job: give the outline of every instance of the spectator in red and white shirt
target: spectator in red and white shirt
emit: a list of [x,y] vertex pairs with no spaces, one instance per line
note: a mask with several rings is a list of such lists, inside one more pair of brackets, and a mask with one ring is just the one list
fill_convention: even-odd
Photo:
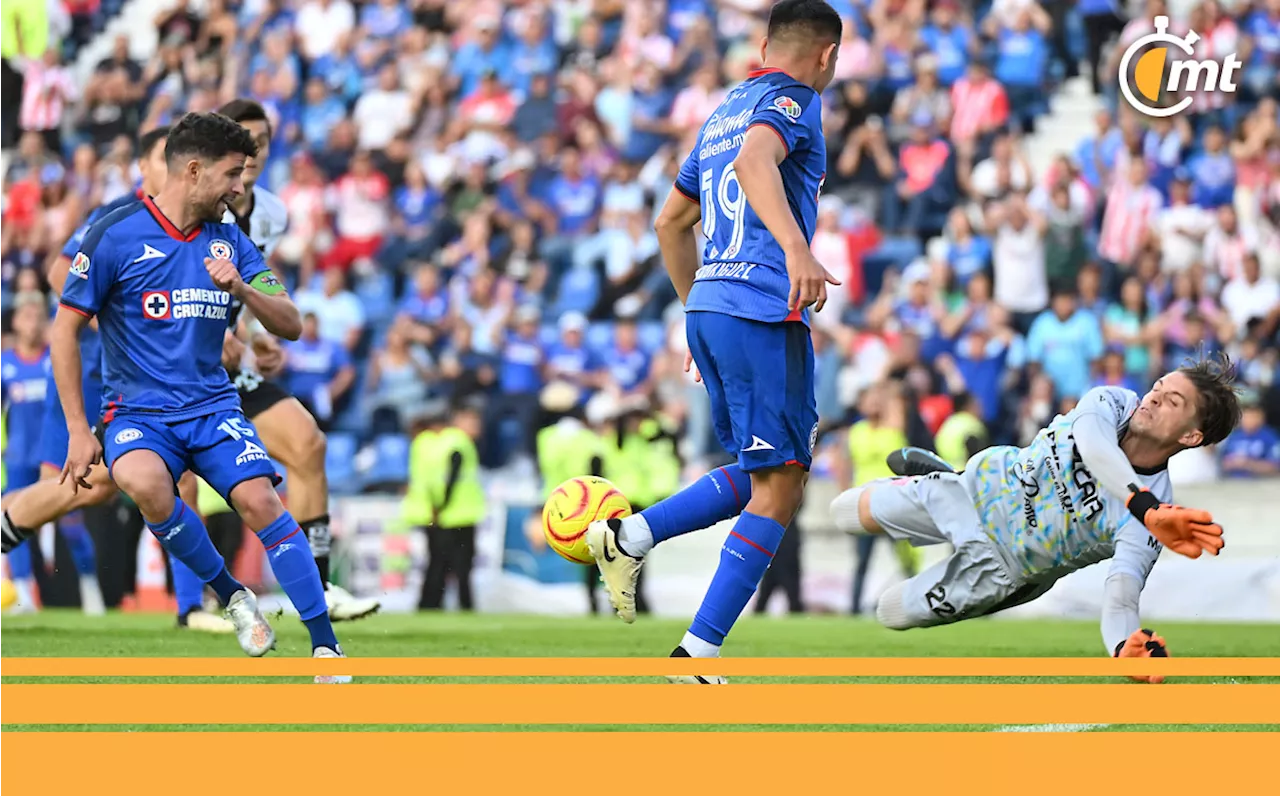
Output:
[[1204,241],[1204,263],[1210,273],[1219,275],[1225,282],[1241,277],[1246,256],[1258,250],[1258,238],[1255,230],[1240,225],[1234,206],[1226,205],[1218,209],[1216,224],[1206,235]]
[[[1131,158],[1127,166],[1127,179],[1117,179],[1108,194],[1098,248],[1100,256],[1110,264],[1128,269],[1134,264],[1147,233],[1158,212],[1164,204],[1159,191],[1147,183],[1147,165],[1141,157]],[[1114,277],[1114,273],[1109,273],[1108,277]]]
[[643,63],[651,63],[664,73],[674,64],[675,44],[658,29],[658,22],[662,17],[644,4],[628,4],[628,18],[618,44],[617,54],[629,69],[636,69]]
[[1009,116],[1009,105],[1007,96],[1002,86],[992,78],[988,66],[977,59],[970,63],[968,74],[956,81],[951,90],[951,105],[953,109],[950,131],[952,141],[959,148],[978,148],[1007,123]]
[[510,124],[518,107],[514,95],[500,83],[495,70],[487,69],[482,75],[478,89],[460,103],[458,107],[458,116],[471,132],[477,131],[498,134]]
[[60,156],[62,150],[60,129],[67,104],[76,99],[77,91],[70,70],[61,64],[58,47],[46,48],[41,60],[24,60],[20,66],[24,77],[19,119],[20,128],[25,132],[32,131],[40,133],[49,151]]
[[323,175],[306,152],[295,154],[292,160],[291,180],[280,191],[279,195],[288,210],[288,220],[287,231],[275,253],[285,262],[296,266],[317,249],[322,248],[327,242],[320,239],[331,235],[327,218],[326,191]]
[[373,257],[380,247],[390,218],[388,203],[390,187],[387,177],[374,169],[370,153],[359,150],[352,159],[349,172],[339,179],[330,189],[326,202],[334,213],[337,240],[322,262],[322,267],[346,269],[356,260]]
[[713,62],[705,64],[694,73],[691,83],[676,95],[669,116],[670,122],[676,129],[676,135],[679,137],[699,128],[717,108],[727,92],[720,84],[718,66]]

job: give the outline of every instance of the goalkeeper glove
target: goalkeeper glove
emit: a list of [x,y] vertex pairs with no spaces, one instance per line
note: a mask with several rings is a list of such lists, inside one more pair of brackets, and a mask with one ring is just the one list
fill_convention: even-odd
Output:
[[[1170,657],[1163,638],[1146,628],[1136,631],[1123,641],[1118,644],[1112,656],[1118,658],[1135,657]],[[1164,681],[1164,675],[1143,676],[1139,675],[1130,675],[1130,679],[1139,682],[1158,684]]]
[[1147,490],[1131,485],[1132,492],[1126,504],[1130,511],[1158,541],[1175,552],[1193,559],[1206,552],[1216,556],[1224,546],[1223,529],[1214,523],[1210,512],[1161,503]]

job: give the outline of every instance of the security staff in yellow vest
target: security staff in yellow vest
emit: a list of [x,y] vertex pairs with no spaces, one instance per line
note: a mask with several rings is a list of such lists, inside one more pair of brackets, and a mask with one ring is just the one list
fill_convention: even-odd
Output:
[[[604,441],[599,431],[587,425],[583,407],[579,405],[580,389],[566,382],[558,381],[548,385],[540,395],[545,425],[536,434],[537,459],[543,486],[543,502],[558,485],[569,479],[586,475],[604,477]],[[594,595],[599,584],[599,574],[596,565],[584,566],[584,581],[587,592],[589,609],[594,615],[599,609]]]
[[425,492],[431,510],[432,522],[427,526],[428,558],[419,605],[420,610],[435,610],[442,607],[447,576],[453,575],[456,581],[460,607],[464,610],[472,610],[471,574],[474,562],[476,528],[484,516],[486,499],[480,482],[476,442],[482,430],[479,411],[474,406],[464,405],[454,409],[451,423],[426,439],[416,452],[424,459],[417,464],[411,463],[411,473],[421,474],[425,481]]
[[[665,418],[641,404],[629,408],[606,427],[605,439],[606,453],[604,474],[628,499],[635,514],[670,496],[679,488],[680,464],[673,431],[664,424]],[[637,613],[647,613],[649,609],[644,588],[644,573],[642,569],[635,592]]]
[[955,397],[956,411],[941,425],[935,437],[936,453],[957,471],[963,470],[971,457],[978,452],[990,446],[989,432],[981,419],[982,408],[978,400],[973,394],[966,392]]
[[446,427],[448,418],[447,407],[442,403],[430,403],[411,422],[410,433],[412,437],[409,453],[409,472],[407,488],[401,509],[401,520],[408,526],[426,531],[435,522],[434,509],[431,500],[431,488],[435,465],[433,447],[440,431]]

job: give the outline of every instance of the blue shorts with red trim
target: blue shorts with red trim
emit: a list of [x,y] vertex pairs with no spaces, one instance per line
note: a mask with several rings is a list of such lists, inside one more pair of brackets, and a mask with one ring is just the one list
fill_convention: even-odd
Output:
[[[40,463],[61,469],[65,463],[69,438],[66,420],[54,379],[50,377],[47,384],[43,423],[38,451]],[[103,387],[101,383],[86,381],[83,385],[85,415],[92,425],[99,422],[100,404]]]
[[150,450],[162,458],[175,484],[187,469],[202,478],[224,498],[229,500],[230,493],[239,483],[264,476],[277,486],[281,479],[250,421],[239,411],[222,411],[194,419],[168,422],[138,414],[118,415],[109,422],[105,431],[105,461],[110,469],[124,455],[135,450]]
[[692,311],[686,314],[687,341],[710,397],[713,424],[720,443],[729,452],[737,455],[740,467],[747,472],[794,464],[810,468],[818,423],[815,388],[815,363],[810,331],[803,322],[766,323],[714,312]]

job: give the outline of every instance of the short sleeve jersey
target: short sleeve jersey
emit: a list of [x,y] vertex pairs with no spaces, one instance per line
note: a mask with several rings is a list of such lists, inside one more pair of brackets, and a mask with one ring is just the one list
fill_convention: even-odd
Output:
[[748,202],[734,170],[734,162],[750,128],[763,125],[779,137],[787,152],[779,167],[788,205],[806,240],[811,242],[816,226],[818,197],[826,174],[826,144],[822,133],[821,102],[817,91],[776,69],[754,69],[745,81],[734,88],[700,129],[693,150],[684,162],[675,181],[675,189],[700,206],[706,248],[685,308],[690,311],[710,311],[763,322],[808,321],[807,311],[792,313],[788,309],[789,282],[783,250]]
[[222,345],[233,297],[214,285],[204,263],[205,258],[233,260],[246,284],[268,269],[257,246],[233,223],[204,223],[185,234],[174,227],[149,197],[104,216],[90,228],[75,256],[61,302],[71,310],[98,317],[103,349],[104,413],[108,421],[116,414],[147,413],[172,422],[238,408],[240,401],[221,363]]

